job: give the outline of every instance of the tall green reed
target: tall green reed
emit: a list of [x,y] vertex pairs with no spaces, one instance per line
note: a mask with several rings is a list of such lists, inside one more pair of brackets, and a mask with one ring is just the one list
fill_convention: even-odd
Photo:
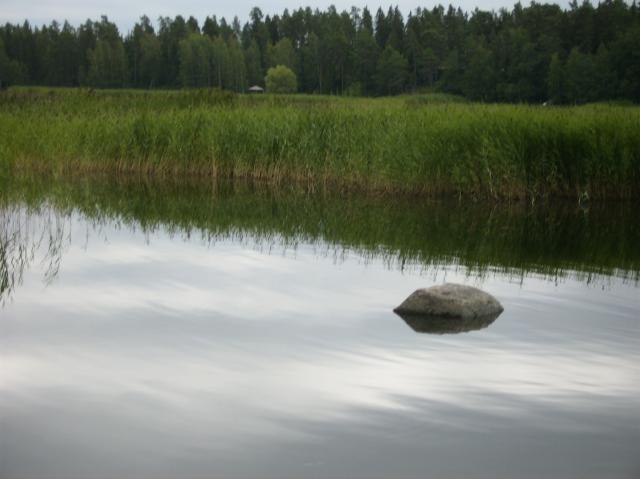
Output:
[[640,185],[640,110],[633,107],[598,105],[568,108],[516,105],[492,105],[436,102],[407,106],[407,98],[357,99],[306,96],[260,97],[236,96],[214,91],[124,92],[95,92],[80,90],[11,90],[0,95],[0,160],[9,168],[67,171],[142,171],[163,174],[191,174],[228,177],[245,176],[279,181],[292,180],[337,184],[375,190],[501,198],[555,196],[625,198],[638,197]]

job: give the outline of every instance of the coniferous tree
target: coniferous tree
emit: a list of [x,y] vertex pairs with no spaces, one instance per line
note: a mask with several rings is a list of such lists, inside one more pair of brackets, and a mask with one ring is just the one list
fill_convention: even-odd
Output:
[[106,16],[102,16],[101,21],[94,25],[97,40],[94,48],[89,51],[89,61],[88,82],[93,86],[105,88],[108,87],[115,88],[125,86],[127,77],[127,62],[123,42],[120,36],[116,25],[110,22]]
[[552,55],[552,57],[547,78],[548,97],[551,102],[555,104],[560,104],[566,102],[565,81],[565,75],[564,66],[557,53]]
[[252,40],[250,45],[245,51],[245,60],[247,80],[250,85],[259,85],[263,84],[263,76],[260,51],[256,41]]
[[461,94],[482,101],[539,102],[550,100],[556,103],[627,99],[640,103],[640,15],[637,5],[618,0],[605,0],[597,4],[572,2],[566,11],[557,5],[534,3],[493,12],[476,9],[468,14],[457,8],[415,9],[405,19],[398,8],[378,9],[374,17],[367,8],[338,12],[333,6],[323,11],[306,8],[265,16],[255,7],[245,25],[209,15],[200,26],[197,17],[158,18],[157,27],[144,15],[124,37],[106,17],[75,27],[63,21],[39,27],[25,23],[0,25],[2,84],[15,83],[68,86],[89,84],[104,87],[172,88],[182,86],[215,86],[240,91],[248,84],[263,84],[266,69],[277,64],[287,65],[297,76],[299,91],[307,92],[375,95],[401,91],[437,90]]
[[228,40],[228,48],[230,67],[230,80],[231,82],[228,88],[237,92],[242,92],[248,87],[247,82],[247,71],[244,53],[240,44],[236,37],[233,37]]
[[592,56],[581,52],[578,47],[574,47],[571,52],[567,60],[565,71],[566,85],[566,95],[569,102],[574,104],[583,103],[596,99],[594,85],[594,66]]
[[232,83],[233,74],[231,69],[229,52],[227,44],[223,38],[219,36],[211,43],[211,57],[212,61],[214,82],[208,86],[216,86],[219,88],[228,88]]
[[15,60],[11,60],[5,52],[3,40],[0,37],[0,90],[14,84],[24,81],[26,74],[26,68],[23,64]]
[[161,78],[162,58],[161,44],[157,37],[151,33],[144,33],[140,39],[140,50],[138,83],[143,87],[152,88],[157,86]]
[[494,61],[492,53],[480,40],[469,39],[469,45],[466,47],[469,55],[469,61],[462,80],[462,91],[465,96],[473,100],[492,101],[495,97],[495,91],[496,79]]
[[321,52],[320,39],[313,31],[309,36],[307,43],[301,50],[302,58],[303,86],[303,91],[310,93],[314,93],[323,91],[323,85],[322,81],[323,75],[321,57]]
[[363,22],[361,27],[356,35],[354,46],[355,70],[355,76],[359,84],[360,89],[362,94],[371,95],[376,92],[375,77],[379,53],[379,49],[372,32],[367,25],[369,22]]
[[212,17],[207,16],[203,25],[202,29],[202,33],[212,38],[217,37],[220,33],[220,29],[215,15]]

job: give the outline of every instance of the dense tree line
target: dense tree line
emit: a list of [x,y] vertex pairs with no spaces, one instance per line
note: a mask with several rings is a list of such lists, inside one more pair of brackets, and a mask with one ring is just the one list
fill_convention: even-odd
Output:
[[258,7],[250,12],[249,21],[242,26],[236,17],[230,24],[223,18],[207,17],[202,25],[194,17],[159,18],[156,26],[145,15],[125,37],[106,16],[95,22],[88,20],[77,28],[65,22],[35,28],[29,24],[0,26],[0,82],[5,86],[13,83],[60,86],[131,87],[141,88],[216,87],[243,92],[249,85],[264,85],[266,70],[282,64],[296,73],[298,92],[361,95],[387,95],[426,89],[462,94],[474,100],[490,101],[579,103],[607,99],[629,99],[640,103],[640,12],[637,5],[618,0],[606,0],[596,5],[574,1],[567,10],[552,4],[515,5],[512,10],[465,12],[455,8],[416,9],[405,18],[398,8],[379,9],[374,14],[365,8],[339,12],[333,6],[324,11],[307,8],[266,17]]

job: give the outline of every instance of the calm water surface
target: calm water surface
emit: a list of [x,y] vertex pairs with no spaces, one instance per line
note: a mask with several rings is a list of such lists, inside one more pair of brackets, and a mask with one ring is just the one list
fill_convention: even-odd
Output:
[[[0,478],[392,478],[640,478],[640,235],[633,205],[613,205],[601,211],[573,207],[494,208],[297,191],[270,191],[249,186],[207,185],[106,184],[102,181],[53,184],[17,181],[4,185],[0,207]],[[489,327],[458,334],[418,334],[390,310],[415,289],[451,281],[480,286],[501,300],[506,311]]]

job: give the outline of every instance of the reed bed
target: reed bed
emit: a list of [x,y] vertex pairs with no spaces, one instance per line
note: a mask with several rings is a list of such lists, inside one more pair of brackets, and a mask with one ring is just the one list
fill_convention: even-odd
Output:
[[74,172],[91,171],[258,178],[275,182],[292,181],[327,183],[379,191],[500,198],[533,198],[551,196],[594,198],[636,198],[640,190],[640,109],[634,107],[599,105],[576,107],[468,104],[457,101],[430,101],[406,97],[375,99],[357,99],[316,96],[241,96],[215,91],[170,91],[162,92],[17,89],[0,94],[0,161],[6,170]]

